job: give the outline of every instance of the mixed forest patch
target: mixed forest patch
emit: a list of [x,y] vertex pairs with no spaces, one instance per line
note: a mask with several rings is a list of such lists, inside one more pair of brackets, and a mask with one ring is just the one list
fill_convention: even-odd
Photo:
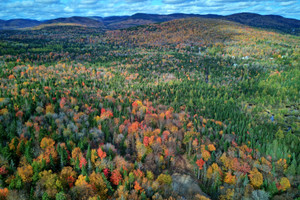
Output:
[[0,31],[0,199],[85,199],[89,200],[108,199],[257,199],[295,199],[299,198],[300,144],[299,100],[300,82],[299,59],[299,37],[264,31],[221,20],[191,18],[119,30],[105,31],[92,27],[72,26],[49,26],[38,30]]

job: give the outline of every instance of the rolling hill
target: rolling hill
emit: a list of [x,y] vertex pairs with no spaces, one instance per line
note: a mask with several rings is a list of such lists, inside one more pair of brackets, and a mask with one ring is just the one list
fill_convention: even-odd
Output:
[[43,23],[43,22],[37,20],[25,19],[13,19],[9,20],[0,20],[0,30],[10,30],[24,28],[37,26]]
[[23,28],[29,28],[37,26],[43,24],[77,24],[82,25],[88,27],[92,27],[101,28],[107,30],[113,30],[127,28],[135,26],[150,24],[155,23],[159,23],[169,21],[177,19],[181,19],[193,17],[204,18],[209,18],[218,19],[236,22],[245,25],[261,28],[268,29],[274,31],[296,35],[300,35],[300,20],[294,19],[285,18],[277,15],[262,15],[251,13],[239,13],[226,16],[210,14],[206,15],[194,14],[187,14],[177,13],[166,15],[138,13],[137,13],[131,16],[116,16],[104,17],[104,18],[96,16],[88,17],[79,17],[77,16],[65,18],[60,18],[43,21],[24,19],[0,20],[0,30],[11,30]]
[[285,33],[289,33],[299,35],[300,29],[300,21],[295,19],[290,19],[286,18],[276,15],[262,15],[251,13],[238,13],[240,14],[235,14],[223,17],[223,19],[240,23],[245,25],[262,28],[270,29],[280,31]]
[[63,18],[59,18],[45,21],[44,23],[46,24],[50,24],[61,23],[59,24],[66,23],[78,24],[83,25],[89,27],[96,27],[100,28],[104,27],[103,21],[86,17],[82,17],[74,16],[75,17]]
[[106,26],[107,29],[112,30],[118,29],[127,28],[134,26],[143,25],[154,23],[159,23],[173,20],[177,19],[181,19],[194,17],[213,18],[219,18],[222,16],[218,15],[208,15],[188,14],[176,13],[168,15],[149,14],[141,13],[136,13],[135,15],[129,16],[113,17],[112,19],[111,17],[103,18],[103,21]]
[[[103,18],[99,17],[82,18],[78,17],[50,20],[32,28],[19,31],[0,31],[0,199],[81,199],[85,200],[108,199],[191,199],[206,200],[275,199],[295,199],[299,196],[300,148],[299,99],[300,81],[300,37],[258,29],[210,15],[206,18],[178,14],[163,16],[137,14],[133,16]],[[145,25],[119,29],[136,23],[152,23]],[[114,26],[119,30],[108,30]]]

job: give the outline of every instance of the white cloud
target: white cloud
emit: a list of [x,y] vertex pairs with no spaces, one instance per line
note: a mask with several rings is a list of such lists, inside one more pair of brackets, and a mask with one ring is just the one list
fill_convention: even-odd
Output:
[[284,1],[286,2],[281,2],[280,5],[283,6],[287,6],[292,5],[297,3],[297,1]]
[[79,3],[84,4],[94,4],[100,1],[97,0],[83,0]]
[[124,15],[131,15],[137,13],[137,12],[159,14],[183,13],[206,14],[216,14],[227,15],[240,12],[252,12],[262,14],[277,14],[285,17],[296,18],[300,19],[300,1],[294,0],[211,0],[139,0],[8,0],[4,1],[0,0],[0,19],[23,18],[45,19],[58,17],[83,16],[101,16]]
[[74,12],[74,9],[68,6],[64,8],[65,13],[66,12],[70,12],[68,13]]
[[36,4],[37,3],[49,4],[54,3],[58,3],[61,1],[59,0],[35,0]]
[[184,0],[163,0],[162,2],[166,4],[174,4],[185,3],[188,1]]

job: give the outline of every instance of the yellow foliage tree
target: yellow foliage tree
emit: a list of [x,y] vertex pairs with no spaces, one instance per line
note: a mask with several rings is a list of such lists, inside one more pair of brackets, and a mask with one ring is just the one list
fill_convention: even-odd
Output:
[[21,178],[23,182],[28,183],[32,181],[33,171],[33,169],[31,165],[25,165],[25,166],[17,168],[18,173]]
[[[70,180],[74,180],[75,181],[77,177],[77,175],[75,171],[74,171],[72,167],[68,166],[66,167],[64,167],[60,173],[60,177],[59,175],[60,180],[62,183],[62,184],[66,185],[70,184]],[[73,181],[72,185],[74,183]]]
[[289,179],[285,178],[287,177],[282,177],[280,180],[280,182],[281,190],[284,191],[291,187]]
[[215,151],[216,149],[214,145],[213,144],[209,144],[208,146],[208,150],[211,151]]
[[98,158],[96,149],[92,149],[91,152],[91,160],[94,165],[95,163],[97,158]]
[[51,113],[51,114],[54,113],[54,107],[50,104],[46,106],[46,114]]
[[222,200],[232,200],[234,196],[234,189],[228,189],[227,188],[226,193],[225,195],[221,195],[219,199]]
[[251,172],[250,170],[249,178],[250,177],[251,184],[256,188],[259,188],[263,183],[263,175],[256,169],[258,168],[254,168]]
[[46,148],[54,146],[55,142],[54,140],[50,138],[44,137],[41,141],[40,146],[44,151]]
[[210,151],[205,150],[203,151],[202,152],[202,156],[205,161],[209,161],[208,160],[211,156],[212,155],[208,152]]
[[44,170],[44,171],[39,173],[40,179],[40,183],[42,184],[46,191],[49,196],[49,197],[54,198],[55,196],[58,192],[58,188],[62,187],[61,186],[61,182],[58,180],[57,175],[58,174],[52,173],[52,170]]
[[222,172],[218,165],[215,163],[214,163],[210,166],[209,167],[207,171],[207,178],[211,179],[213,174],[218,173],[221,175],[221,171]]
[[74,163],[75,165],[75,163],[78,157],[79,160],[82,156],[83,156],[80,148],[78,147],[77,147],[73,149],[72,154],[72,158],[74,161],[73,165]]
[[138,141],[136,142],[136,146],[138,157],[137,156],[138,160],[141,160],[143,156],[144,156],[147,151],[147,150],[143,143],[142,143]]
[[75,186],[85,186],[89,184],[86,182],[86,176],[80,175],[79,176],[75,183]]
[[227,169],[231,168],[232,164],[231,166],[230,158],[229,160],[227,156],[226,157],[226,152],[224,152],[220,158],[220,159],[225,167]]
[[160,174],[157,179],[158,182],[162,185],[166,184],[167,185],[171,185],[172,181],[172,177],[169,175],[164,174]]
[[101,175],[102,174],[99,174],[94,172],[89,176],[90,182],[90,183],[95,190],[101,198],[99,199],[107,199],[107,194],[108,188],[107,190],[106,184],[103,179]]
[[234,176],[230,173],[232,172],[227,172],[225,178],[224,177],[224,182],[230,184],[235,184],[236,182],[236,176]]

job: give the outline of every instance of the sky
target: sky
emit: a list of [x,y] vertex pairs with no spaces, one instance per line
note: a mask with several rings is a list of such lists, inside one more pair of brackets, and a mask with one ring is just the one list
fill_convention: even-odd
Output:
[[105,17],[110,16],[131,15],[137,13],[166,14],[177,13],[210,14],[214,14],[227,15],[242,12],[250,12],[265,15],[271,14],[280,15],[284,17],[299,19],[300,21],[300,0],[0,0],[0,18],[5,20],[10,19],[22,18],[42,20],[48,19],[52,19],[60,17],[83,16],[96,16]]

